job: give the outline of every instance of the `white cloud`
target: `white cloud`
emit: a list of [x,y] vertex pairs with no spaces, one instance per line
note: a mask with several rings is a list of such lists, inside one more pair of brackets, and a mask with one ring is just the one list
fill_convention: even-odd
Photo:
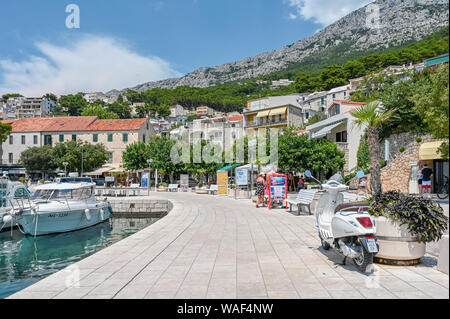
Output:
[[373,2],[373,0],[288,0],[288,4],[295,9],[295,13],[290,15],[291,20],[293,16],[307,20],[311,20],[315,23],[325,26],[329,25],[353,11],[369,3]]
[[97,91],[107,91],[113,89],[121,89],[139,84],[144,82],[153,81],[179,76],[181,75],[173,69],[169,63],[157,57],[145,57],[134,52],[125,44],[111,37],[84,35],[76,41],[66,46],[57,45],[46,42],[35,43],[42,56],[31,56],[24,61],[14,61],[0,58],[0,95],[9,92],[17,92],[30,96],[39,96],[49,92],[60,94]]

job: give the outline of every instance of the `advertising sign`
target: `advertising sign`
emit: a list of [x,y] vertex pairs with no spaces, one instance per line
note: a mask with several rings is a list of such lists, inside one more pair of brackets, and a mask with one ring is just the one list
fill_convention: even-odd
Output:
[[[273,175],[269,175],[269,208],[270,210],[274,201],[283,201],[287,199],[287,175],[281,174],[271,174]],[[287,203],[286,206],[287,208]]]
[[143,173],[141,180],[141,187],[148,187],[149,185],[149,180],[150,174],[148,173]]
[[114,182],[115,181],[115,177],[113,176],[106,176],[105,178],[105,182]]
[[181,187],[189,187],[189,175],[182,174],[184,175],[180,175],[180,181]]
[[248,184],[248,170],[246,169],[236,169],[236,185],[243,186],[247,186]]
[[218,171],[217,174],[218,191],[218,195],[227,195],[228,193],[228,172],[226,171]]

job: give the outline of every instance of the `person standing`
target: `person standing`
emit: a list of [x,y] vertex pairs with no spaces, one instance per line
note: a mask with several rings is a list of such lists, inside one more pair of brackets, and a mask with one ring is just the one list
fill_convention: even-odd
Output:
[[259,204],[263,203],[263,207],[266,207],[264,203],[265,188],[266,182],[264,178],[263,174],[260,174],[257,179],[256,182],[256,196],[258,196],[258,199],[256,203],[256,208],[259,208]]
[[298,187],[300,190],[304,189],[304,180],[302,176],[299,177]]
[[427,166],[429,165],[425,163],[421,171],[422,181],[422,194],[427,194],[425,193],[431,194],[431,177],[433,173],[432,169]]

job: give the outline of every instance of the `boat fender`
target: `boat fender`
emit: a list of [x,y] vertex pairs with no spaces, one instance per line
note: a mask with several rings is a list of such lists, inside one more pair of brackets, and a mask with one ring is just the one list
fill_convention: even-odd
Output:
[[102,209],[100,209],[100,217],[103,222],[104,219],[104,210]]
[[84,210],[87,220],[91,220],[90,210],[89,209],[85,209],[85,212]]
[[6,215],[4,216],[3,217],[3,223],[6,224],[12,221],[12,216],[10,215]]

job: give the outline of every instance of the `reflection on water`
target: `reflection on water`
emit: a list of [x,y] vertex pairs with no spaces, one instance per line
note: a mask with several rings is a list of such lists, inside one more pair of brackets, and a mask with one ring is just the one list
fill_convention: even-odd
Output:
[[112,218],[108,221],[83,230],[67,233],[35,237],[25,236],[15,229],[11,240],[9,231],[0,233],[0,298],[2,299],[80,260],[85,258],[102,249],[131,235],[160,219],[158,218]]

